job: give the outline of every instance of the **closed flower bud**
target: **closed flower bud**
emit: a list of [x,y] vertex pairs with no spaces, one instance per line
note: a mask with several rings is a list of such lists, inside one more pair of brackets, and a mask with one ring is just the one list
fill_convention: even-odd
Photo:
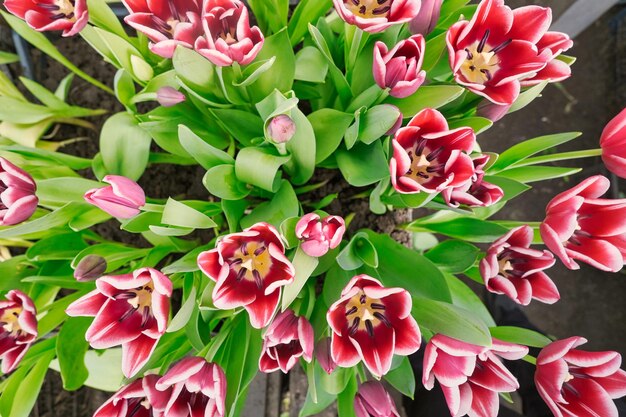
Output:
[[130,60],[133,73],[140,81],[146,82],[152,79],[154,75],[154,70],[146,61],[139,57],[135,55],[131,55]]
[[425,42],[423,35],[413,35],[413,36],[396,44],[390,51],[383,42],[376,42],[374,49],[373,72],[374,78],[378,86],[383,89],[388,88],[390,96],[398,98],[405,98],[415,93],[425,80],[426,72],[422,70],[422,66],[424,58]]
[[440,16],[440,11],[443,0],[422,0],[420,9],[417,15],[409,24],[410,33],[426,35],[433,31]]
[[157,92],[157,100],[160,105],[164,107],[171,107],[175,105],[185,101],[186,99],[185,95],[171,86],[165,86],[160,88]]
[[482,102],[478,104],[477,111],[478,116],[486,118],[495,123],[507,115],[511,106],[507,104],[503,105],[499,104],[495,104],[485,98]]
[[332,358],[331,351],[331,340],[329,337],[325,337],[318,342],[315,347],[315,357],[317,361],[323,370],[329,375],[333,372],[337,365]]
[[396,408],[394,401],[381,383],[377,381],[368,381],[360,386],[358,391],[354,399],[354,406],[356,417],[398,417],[400,416]]
[[35,194],[36,189],[36,185],[32,177],[26,172],[0,156],[0,226],[8,226],[20,223],[30,218],[36,210],[38,203],[38,199]]
[[608,170],[622,178],[626,178],[626,109],[623,110],[607,124],[602,133],[600,141],[600,146],[602,150],[602,159]]
[[107,266],[106,260],[102,257],[97,255],[87,255],[79,262],[74,272],[74,277],[78,282],[92,281],[102,276],[106,270]]
[[289,116],[282,114],[271,119],[267,126],[267,136],[270,141],[281,144],[287,142],[292,139],[296,132],[296,125],[294,121]]
[[101,209],[112,216],[119,218],[125,219],[133,217],[139,214],[141,207],[145,205],[145,195],[143,189],[135,182],[123,176],[109,175],[104,177],[103,181],[111,185],[102,188],[94,189],[87,191],[84,196],[85,200],[89,203]]
[[345,222],[343,218],[339,216],[328,216],[323,219],[318,215],[314,213],[310,213],[303,216],[297,223],[295,232],[297,237],[302,241],[301,246],[302,250],[308,255],[314,257],[319,257],[325,255],[329,250],[337,247],[340,243],[345,232]]

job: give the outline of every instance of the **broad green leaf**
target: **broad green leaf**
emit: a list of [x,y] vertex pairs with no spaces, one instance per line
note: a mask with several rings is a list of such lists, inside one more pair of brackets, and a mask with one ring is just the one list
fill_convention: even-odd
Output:
[[276,89],[284,93],[291,90],[295,74],[295,65],[296,61],[294,53],[289,40],[289,35],[286,28],[266,38],[262,49],[255,60],[260,61],[275,58],[273,66],[259,76],[257,80],[249,86],[247,88],[255,103],[260,101]]
[[20,77],[20,80],[22,83],[28,90],[34,96],[44,105],[51,108],[56,109],[62,109],[67,108],[70,106],[62,100],[58,98],[55,94],[48,90],[44,87],[36,82],[24,77]]
[[506,342],[519,344],[532,347],[542,348],[551,343],[551,339],[542,334],[532,330],[519,327],[509,326],[490,327],[491,335],[495,338]]
[[465,309],[477,315],[487,326],[495,326],[495,322],[480,297],[459,278],[447,273],[444,274],[449,288],[452,295],[452,303],[457,306]]
[[317,48],[310,46],[306,46],[296,54],[296,58],[295,79],[315,83],[322,83],[325,81],[328,71],[328,63],[323,55]]
[[291,159],[289,156],[283,156],[275,155],[270,148],[252,147],[247,147],[240,150],[235,161],[235,171],[237,179],[245,183],[254,185],[270,192],[276,192],[281,182],[281,177],[280,168]]
[[135,180],[139,179],[147,166],[149,158],[150,146],[152,141],[151,137],[145,130],[138,126],[137,120],[130,113],[117,113],[109,118],[104,124],[100,136],[100,151],[104,165],[109,174],[121,175],[129,178]]
[[77,177],[56,177],[37,181],[37,195],[43,205],[54,205],[63,204],[71,202],[84,203],[83,195],[89,190],[102,187],[104,184],[95,181]]
[[489,129],[493,125],[492,121],[486,118],[480,117],[468,117],[470,118],[459,119],[453,120],[448,123],[450,130],[462,127],[471,127],[477,135]]
[[385,103],[394,105],[399,108],[405,118],[409,118],[426,108],[432,108],[436,109],[456,99],[463,93],[464,89],[458,86],[442,85],[437,85],[433,86],[422,86],[412,95],[406,98],[400,99],[391,97],[385,100]]
[[250,65],[243,71],[242,76],[242,81],[238,82],[233,82],[233,86],[238,87],[246,87],[250,85],[256,81],[259,77],[271,68],[274,64],[276,59],[274,56],[269,59],[265,60],[256,62]]
[[13,374],[8,386],[5,389],[0,400],[0,415],[8,417],[28,417],[36,402],[40,390],[43,384],[50,363],[54,357],[53,353],[48,352],[42,355],[27,373],[17,373]]
[[488,175],[484,177],[484,180],[488,182],[496,185],[500,187],[504,192],[503,201],[507,201],[512,199],[516,197],[526,191],[530,189],[531,187],[518,181],[509,178],[498,176],[490,176]]
[[56,234],[38,241],[26,251],[26,255],[29,260],[35,261],[58,260],[69,260],[74,258],[77,254],[88,246],[81,235],[77,233],[69,233],[65,234]]
[[423,223],[418,220],[413,222],[408,226],[408,230],[419,232],[428,231],[443,234],[455,238],[472,242],[487,243],[491,243],[508,232],[508,229],[493,222],[467,217],[462,217],[443,222],[433,222]]
[[360,120],[358,138],[364,143],[369,144],[387,134],[398,121],[398,118],[402,116],[398,109],[390,105],[383,104],[369,108],[363,115]]
[[279,189],[270,201],[262,203],[247,216],[240,220],[241,228],[247,228],[258,222],[266,222],[271,224],[278,228],[283,221],[288,218],[297,216],[299,213],[299,201],[289,181],[283,180]]
[[191,286],[191,290],[187,295],[182,305],[179,310],[176,314],[172,319],[169,324],[166,331],[170,333],[176,332],[184,327],[189,321],[192,316],[193,311],[198,308],[197,297],[197,290],[195,286]]
[[129,262],[136,259],[142,258],[147,255],[149,249],[140,249],[134,248],[120,244],[112,243],[99,243],[86,248],[76,255],[72,262],[72,267],[75,268],[82,259],[88,255],[97,255],[103,257],[107,263],[107,268],[106,272],[111,272],[125,265]]
[[40,233],[49,231],[51,229],[59,227],[67,227],[68,222],[83,210],[83,204],[69,203],[62,207],[39,218],[25,222],[15,226],[0,228],[0,239],[16,237],[28,238]]
[[325,15],[332,5],[332,0],[305,0],[303,1],[299,1],[293,13],[289,22],[288,32],[290,36],[291,45],[294,46],[300,42],[307,32],[307,27],[310,22],[316,22],[321,17]]
[[314,130],[316,142],[316,163],[322,162],[332,154],[337,149],[340,144],[344,134],[354,119],[353,115],[332,109],[325,108],[309,114],[308,118]]
[[229,132],[235,139],[245,146],[250,146],[253,139],[264,137],[263,120],[257,115],[246,111],[231,109],[210,109],[213,114],[221,123],[225,130]]
[[459,240],[446,240],[426,252],[425,256],[437,265],[441,270],[452,273],[462,273],[473,265],[480,251],[477,247],[469,243]]
[[522,109],[532,102],[535,98],[539,97],[542,92],[548,84],[550,80],[546,80],[520,93],[516,100],[511,106],[508,111],[509,114]]
[[226,164],[224,165],[219,165],[209,169],[203,178],[203,184],[211,194],[226,200],[240,200],[250,193],[250,189],[246,188],[246,184],[238,180],[235,171],[235,165]]
[[208,229],[218,226],[210,217],[182,202],[179,202],[169,197],[165,206],[162,217],[161,222],[173,226],[196,229]]
[[58,359],[60,371],[63,382],[63,389],[70,391],[75,390],[83,386],[89,375],[88,370],[85,365],[85,355],[89,348],[89,344],[81,335],[85,334],[93,319],[88,317],[70,317],[66,321],[59,332],[56,347],[56,354]]
[[[89,372],[89,376],[83,385],[99,390],[109,392],[115,392],[121,387],[124,380],[124,376],[121,371],[122,357],[122,348],[112,348],[100,351],[88,350],[85,356],[85,364]],[[49,368],[59,371],[59,365],[57,360],[53,360]]]
[[107,30],[123,38],[127,39],[127,35],[120,21],[109,6],[107,1],[103,0],[88,0],[87,2],[89,13],[89,19],[92,24],[96,26]]
[[528,166],[524,167],[515,167],[507,169],[498,173],[499,176],[508,178],[520,182],[525,183],[541,181],[570,176],[580,172],[583,168],[570,168],[546,166]]
[[343,176],[349,184],[359,187],[373,184],[389,176],[389,169],[386,156],[380,140],[369,145],[357,143],[350,151],[340,148],[336,152],[336,157],[338,166]]
[[413,400],[416,386],[416,379],[410,362],[409,361],[408,357],[403,357],[399,366],[389,371],[384,377],[385,380],[401,393]]
[[298,248],[294,256],[292,263],[296,272],[293,283],[287,285],[283,288],[282,303],[282,311],[288,308],[297,297],[318,264],[318,258],[307,255],[301,248]]
[[349,83],[347,81],[344,74],[337,66],[333,58],[328,45],[324,37],[318,28],[313,25],[314,24],[308,23],[308,29],[311,35],[313,41],[319,50],[326,59],[328,63],[329,67],[330,76],[336,88],[338,94],[342,101],[342,102],[347,103],[352,96]]

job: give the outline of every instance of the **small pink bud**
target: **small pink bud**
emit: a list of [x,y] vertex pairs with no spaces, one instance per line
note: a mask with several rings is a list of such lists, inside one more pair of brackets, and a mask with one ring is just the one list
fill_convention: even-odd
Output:
[[412,34],[421,34],[425,36],[431,32],[432,32],[435,27],[440,16],[440,11],[443,0],[422,0],[420,9],[417,15],[409,24],[409,29]]
[[171,107],[177,104],[184,102],[186,98],[184,94],[170,86],[165,86],[160,88],[157,92],[157,100],[161,106],[166,107]]
[[296,236],[302,241],[301,246],[302,250],[308,255],[314,257],[320,257],[326,254],[329,250],[337,247],[340,243],[345,232],[345,223],[343,218],[339,216],[328,216],[323,219],[318,215],[314,213],[309,213],[302,217],[296,225]]
[[267,136],[272,142],[277,143],[285,143],[292,139],[296,132],[296,125],[292,119],[288,115],[282,114],[271,119],[267,127]]
[[133,217],[139,214],[141,207],[146,204],[144,190],[135,182],[126,177],[114,175],[109,175],[104,177],[103,181],[111,185],[100,188],[87,191],[84,196],[85,200],[89,203],[98,207],[112,216],[119,218],[125,219]]
[[315,356],[317,361],[322,368],[326,373],[330,375],[334,370],[338,366],[332,358],[331,351],[331,338],[325,337],[318,342],[315,347]]

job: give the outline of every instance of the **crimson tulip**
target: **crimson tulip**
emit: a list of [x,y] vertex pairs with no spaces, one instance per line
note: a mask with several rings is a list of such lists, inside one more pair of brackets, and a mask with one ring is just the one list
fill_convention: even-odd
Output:
[[170,309],[169,300],[172,293],[172,284],[169,278],[157,270],[150,268],[141,268],[130,274],[114,276],[104,276],[96,280],[96,289],[71,304],[65,311],[70,316],[79,316],[96,317],[84,336],[94,349],[105,349],[120,345],[122,346],[122,370],[125,376],[129,378],[136,374],[146,363],[154,350],[161,336],[165,333]]
[[461,416],[465,415],[485,417],[497,417],[499,406],[498,393],[513,392],[519,388],[519,382],[502,363],[500,357],[510,360],[520,359],[528,353],[528,347],[503,342],[496,339],[492,339],[492,346],[487,348],[460,341],[438,333],[427,344],[424,355],[424,367],[422,381],[425,388],[429,390],[433,390],[435,379],[439,382],[444,394],[449,409],[452,416]]
[[547,31],[537,43],[537,47],[540,52],[549,51],[552,56],[545,67],[530,77],[521,80],[522,87],[526,87],[535,85],[547,80],[551,82],[559,82],[571,77],[571,70],[570,65],[556,58],[562,53],[573,47],[573,42],[566,33]]
[[362,384],[359,388],[354,400],[354,408],[356,417],[400,417],[393,400],[382,384],[377,381],[369,381]]
[[410,294],[402,288],[385,288],[378,280],[366,275],[359,275],[352,278],[341,294],[341,298],[331,306],[327,314],[327,320],[332,331],[331,348],[332,359],[341,367],[352,367],[361,360],[374,376],[380,377],[389,371],[393,355],[408,355],[417,351],[421,343],[421,333],[416,321],[411,315],[412,300]]
[[452,207],[458,207],[461,203],[471,207],[488,207],[498,202],[503,198],[504,194],[503,190],[498,186],[490,183],[484,180],[485,173],[483,169],[490,159],[489,155],[482,155],[473,158],[473,162],[475,171],[473,176],[470,181],[459,187],[455,188],[447,188],[443,190],[442,194],[447,204]]
[[328,216],[323,219],[316,213],[310,213],[305,215],[297,222],[295,230],[296,236],[302,241],[301,246],[302,250],[310,256],[317,257],[325,255],[329,250],[337,247],[340,243],[345,232],[345,223],[343,218],[339,216]]
[[298,359],[301,357],[309,363],[312,359],[314,343],[314,336],[313,327],[305,317],[297,317],[292,310],[288,309],[278,315],[269,326],[265,334],[262,353],[259,362],[259,367],[262,372],[270,373],[280,369],[283,373],[288,373],[291,368],[296,364]]
[[164,412],[168,393],[157,391],[155,385],[160,376],[152,374],[136,380],[121,388],[94,413],[93,417],[165,417]]
[[103,178],[103,181],[111,185],[90,190],[85,193],[84,198],[87,202],[101,209],[112,216],[124,219],[131,218],[139,214],[140,208],[146,204],[144,191],[137,183],[125,177],[116,175],[108,175]]
[[602,133],[600,141],[600,146],[602,150],[602,159],[608,170],[622,178],[626,178],[626,109],[624,109],[606,125]]
[[405,98],[415,93],[425,80],[426,72],[422,70],[422,65],[424,57],[425,41],[423,35],[414,35],[409,38],[401,41],[390,50],[387,47],[383,42],[377,41],[374,47],[373,75],[378,86],[383,89],[388,88],[391,96],[398,98]]
[[626,372],[620,368],[622,362],[621,355],[615,351],[591,352],[576,349],[588,341],[581,337],[572,337],[567,339],[556,341],[543,348],[537,358],[537,364],[535,376],[535,383],[539,393],[556,417],[568,417],[572,416],[583,417],[619,417],[619,412],[613,400],[626,395]]
[[554,255],[547,250],[541,251],[530,248],[534,234],[533,229],[529,226],[525,225],[513,229],[493,243],[489,248],[485,257],[480,261],[480,271],[488,291],[498,294],[504,294],[519,304],[528,305],[533,298],[546,303],[551,304],[559,300],[560,296],[556,286],[543,270],[552,267],[555,262]]
[[548,203],[546,210],[546,217],[540,227],[541,237],[550,250],[559,257],[568,269],[579,269],[577,261],[582,261],[602,270],[616,272],[620,270],[625,263],[626,247],[626,199],[606,199],[598,198],[610,188],[610,181],[604,176],[599,175],[588,178],[569,190],[559,194]]
[[62,36],[67,37],[76,35],[88,24],[89,16],[86,0],[5,0],[4,5],[9,12],[22,19],[32,28],[40,32],[51,31],[62,31]]
[[14,370],[36,339],[38,334],[37,327],[36,309],[33,302],[29,296],[18,290],[11,290],[6,295],[4,300],[0,301],[0,359],[2,360],[1,369],[2,373],[6,374]]
[[8,226],[20,223],[30,218],[36,210],[39,201],[35,193],[37,187],[32,177],[26,172],[13,164],[5,158],[0,157],[0,226]]
[[475,173],[474,164],[469,154],[473,149],[476,143],[476,139],[473,129],[466,127],[449,130],[447,122],[444,116],[436,110],[428,108],[418,113],[407,125],[397,131],[392,142],[394,151],[390,163],[391,182],[396,190],[401,193],[416,193],[420,192],[435,193],[440,192],[448,188],[457,188],[469,183]]
[[221,309],[231,309],[243,306],[249,313],[252,326],[256,328],[262,328],[268,325],[278,305],[280,296],[280,288],[292,282],[295,274],[294,267],[285,255],[285,249],[277,230],[267,223],[258,223],[242,232],[230,234],[221,239],[214,250],[202,252],[198,257],[198,265],[203,272],[216,282],[212,295],[215,306]]
[[501,0],[482,0],[471,21],[464,20],[456,23],[448,30],[446,40],[449,53],[449,60],[456,82],[497,104],[506,105],[513,103],[518,96],[521,88],[520,80],[532,76],[545,67],[552,60],[553,54],[549,47],[539,51],[537,44],[545,34],[552,20],[551,9],[534,6],[526,6],[512,10]]
[[380,32],[393,25],[398,24],[406,23],[412,20],[418,14],[421,4],[421,0],[333,0],[334,6],[337,12],[342,19],[349,24],[355,25],[361,29],[370,33],[375,33]]

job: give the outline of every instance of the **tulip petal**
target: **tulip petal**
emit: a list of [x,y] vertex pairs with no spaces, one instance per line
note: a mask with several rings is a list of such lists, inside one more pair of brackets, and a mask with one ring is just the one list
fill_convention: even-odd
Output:
[[122,371],[127,378],[133,377],[147,362],[156,347],[158,340],[144,335],[143,334],[131,341],[122,345]]

